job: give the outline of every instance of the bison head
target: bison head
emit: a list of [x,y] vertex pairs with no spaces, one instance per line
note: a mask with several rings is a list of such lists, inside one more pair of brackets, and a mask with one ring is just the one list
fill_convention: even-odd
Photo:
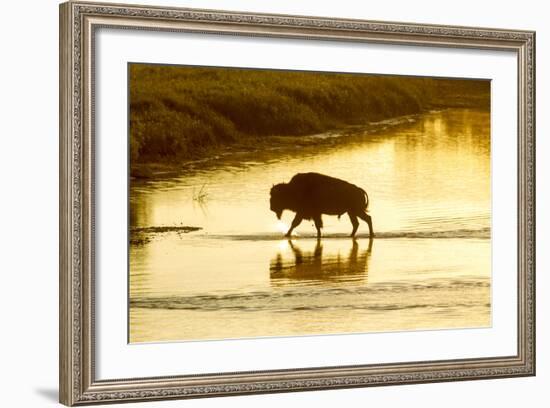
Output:
[[284,210],[287,208],[287,204],[289,196],[288,185],[289,184],[283,183],[272,186],[270,193],[270,210],[274,212],[279,220],[280,219]]

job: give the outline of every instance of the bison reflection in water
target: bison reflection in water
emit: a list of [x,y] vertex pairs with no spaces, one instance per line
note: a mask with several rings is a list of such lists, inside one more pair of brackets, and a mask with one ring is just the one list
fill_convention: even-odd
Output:
[[276,215],[279,220],[284,210],[290,210],[296,213],[295,217],[290,228],[286,234],[287,238],[291,236],[293,230],[305,219],[314,221],[317,232],[317,237],[321,237],[321,228],[323,227],[322,214],[342,216],[341,215],[347,212],[353,227],[351,236],[354,237],[359,225],[357,217],[368,223],[370,236],[373,237],[372,219],[366,212],[368,205],[368,196],[365,190],[343,180],[316,173],[299,173],[292,177],[289,183],[281,183],[272,187],[270,194],[270,208]]
[[299,281],[343,283],[356,282],[366,283],[368,275],[368,263],[371,253],[373,240],[369,239],[368,247],[361,250],[357,241],[353,240],[352,247],[347,256],[337,252],[323,254],[323,245],[319,239],[313,251],[304,251],[295,243],[288,241],[292,252],[292,259],[285,259],[284,253],[280,252],[270,261],[270,280],[276,286],[285,285]]

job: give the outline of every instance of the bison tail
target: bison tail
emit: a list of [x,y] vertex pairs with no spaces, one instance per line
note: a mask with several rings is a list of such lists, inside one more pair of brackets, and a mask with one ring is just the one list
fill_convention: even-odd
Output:
[[369,197],[367,193],[363,188],[362,190],[366,198],[365,212],[366,211],[368,211],[369,203]]

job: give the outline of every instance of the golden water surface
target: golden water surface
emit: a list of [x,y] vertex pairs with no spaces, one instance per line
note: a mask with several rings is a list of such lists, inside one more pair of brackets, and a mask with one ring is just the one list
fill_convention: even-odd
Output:
[[[188,168],[180,176],[152,181],[132,181],[130,193],[131,228],[170,226],[194,226],[203,228],[192,233],[174,230],[155,232],[129,246],[129,341],[136,342],[214,339],[406,330],[485,327],[491,325],[491,276],[490,113],[471,110],[451,109],[379,123],[375,131],[358,128],[312,137],[325,138],[323,143],[299,147],[227,154]],[[356,241],[346,237],[352,231],[348,217],[324,216],[324,238],[317,242],[313,225],[303,221],[290,242],[281,234],[295,214],[286,211],[280,224],[269,208],[269,190],[273,184],[288,181],[296,173],[314,171],[345,179],[367,190],[376,237],[369,241],[367,224],[361,223]]]

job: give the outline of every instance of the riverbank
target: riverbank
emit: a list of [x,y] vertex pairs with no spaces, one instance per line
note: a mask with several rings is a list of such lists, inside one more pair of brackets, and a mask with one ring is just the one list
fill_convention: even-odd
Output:
[[135,246],[144,245],[148,243],[157,236],[168,233],[175,233],[179,235],[188,233],[198,231],[202,229],[201,227],[187,226],[154,226],[150,227],[132,227],[130,230],[130,244]]
[[236,150],[273,147],[286,143],[299,144],[312,142],[320,143],[321,139],[312,135],[325,134],[356,126],[363,126],[404,116],[418,114],[429,110],[453,107],[489,109],[490,85],[488,81],[368,75],[215,68],[204,68],[131,64],[130,69],[130,152],[132,177],[152,178],[156,173],[178,168],[181,164],[226,154]]
[[[396,117],[377,122],[368,123],[364,125],[352,125],[319,133],[297,137],[293,136],[273,136],[266,138],[250,137],[221,147],[215,146],[209,150],[205,150],[197,157],[188,159],[160,161],[133,162],[131,166],[131,178],[144,180],[175,177],[188,170],[207,167],[218,161],[230,162],[242,160],[248,160],[256,153],[261,156],[268,152],[272,154],[282,154],[296,151],[296,149],[313,148],[323,149],[346,142],[350,142],[377,134],[388,129],[416,122],[421,114],[416,114]],[[439,111],[433,109],[434,113]]]

